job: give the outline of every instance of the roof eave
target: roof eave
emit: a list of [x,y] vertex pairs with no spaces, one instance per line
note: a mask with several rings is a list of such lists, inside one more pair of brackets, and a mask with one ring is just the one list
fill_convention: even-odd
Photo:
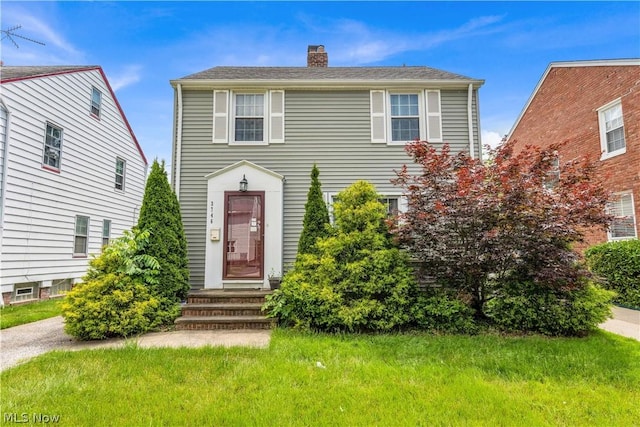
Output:
[[453,88],[467,88],[471,83],[476,89],[484,85],[484,80],[468,79],[451,80],[441,79],[380,79],[358,80],[344,80],[330,79],[324,80],[306,79],[302,80],[296,79],[253,79],[249,80],[213,79],[176,79],[169,82],[174,89],[179,83],[183,88],[202,89],[263,88],[275,88],[290,89],[295,88],[316,89],[360,89],[427,86]]

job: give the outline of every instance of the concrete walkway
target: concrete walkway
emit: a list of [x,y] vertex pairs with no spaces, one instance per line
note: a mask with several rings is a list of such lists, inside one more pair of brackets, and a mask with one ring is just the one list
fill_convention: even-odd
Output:
[[181,331],[159,332],[150,333],[137,337],[125,339],[113,339],[101,341],[78,341],[65,333],[63,329],[63,321],[62,316],[52,318],[6,329],[0,331],[0,371],[16,365],[31,358],[52,350],[77,350],[101,348],[115,348],[122,347],[130,343],[135,343],[141,347],[172,347],[237,346],[245,346],[265,348],[269,345],[271,334],[269,330],[194,331]]
[[608,320],[599,326],[605,330],[616,334],[635,339],[640,341],[640,311],[614,306],[612,310],[613,314],[613,318]]

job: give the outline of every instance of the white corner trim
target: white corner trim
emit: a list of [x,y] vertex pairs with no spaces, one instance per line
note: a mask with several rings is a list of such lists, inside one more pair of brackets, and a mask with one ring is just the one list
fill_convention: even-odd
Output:
[[176,156],[175,161],[173,166],[175,171],[175,176],[174,191],[178,200],[180,195],[180,184],[181,162],[182,129],[183,108],[182,93],[182,85],[178,83],[176,87],[177,93],[177,112],[178,116],[177,119],[176,142]]
[[472,159],[475,158],[474,136],[473,133],[473,113],[472,108],[473,104],[472,100],[473,96],[473,84],[469,84],[468,89],[467,109],[468,117],[468,127],[469,139],[470,155]]

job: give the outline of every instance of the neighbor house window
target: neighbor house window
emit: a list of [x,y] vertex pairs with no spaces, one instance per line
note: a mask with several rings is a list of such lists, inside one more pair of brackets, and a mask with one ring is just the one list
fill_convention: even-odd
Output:
[[102,245],[103,247],[109,244],[110,240],[111,228],[111,220],[105,220],[107,219],[103,220],[102,237]]
[[60,296],[65,294],[71,290],[72,286],[72,279],[60,279],[52,281],[52,285],[50,291],[50,297]]
[[91,106],[91,114],[97,117],[100,117],[101,107],[101,93],[98,89],[94,88],[92,88]]
[[608,204],[608,211],[615,217],[609,229],[609,240],[621,240],[634,238],[637,236],[635,223],[636,221],[634,210],[633,193],[622,193],[613,196],[616,198]]
[[560,172],[559,157],[556,155],[552,161],[551,167],[547,173],[544,182],[544,187],[547,189],[554,189],[558,185],[560,177]]
[[74,243],[74,248],[73,252],[74,256],[86,256],[88,252],[87,250],[88,246],[89,217],[83,216],[76,216],[75,226]]
[[601,143],[601,147],[604,158],[609,157],[626,152],[626,145],[624,131],[623,115],[622,106],[620,100],[616,100],[598,110],[599,123]]
[[62,129],[51,124],[47,123],[46,130],[43,162],[44,166],[50,167],[58,170],[60,169],[60,165],[62,146],[62,137],[63,133]]
[[118,190],[124,190],[125,174],[125,160],[116,157],[115,174],[115,188]]
[[246,141],[259,142],[264,141],[264,115],[265,107],[264,94],[235,94],[235,120],[234,124],[235,134],[235,141]]
[[420,137],[420,116],[419,99],[418,94],[391,94],[390,99],[391,135],[392,142],[402,142],[411,141]]
[[38,298],[39,288],[38,282],[31,282],[29,283],[19,283],[14,286],[14,291],[12,297],[12,302],[17,302],[30,300]]

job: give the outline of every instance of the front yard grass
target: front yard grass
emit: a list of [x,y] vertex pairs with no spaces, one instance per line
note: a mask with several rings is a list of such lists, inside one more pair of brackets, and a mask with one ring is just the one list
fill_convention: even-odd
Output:
[[409,426],[456,425],[529,426],[633,426],[640,418],[640,343],[603,332],[581,339],[555,339],[536,336],[521,337],[481,336],[383,335],[318,335],[275,329],[269,349],[236,348],[160,349],[125,348],[50,353],[1,373],[3,414],[46,414],[60,417],[60,425],[71,426],[137,425],[294,426]]
[[0,329],[3,329],[61,315],[61,307],[63,300],[62,298],[57,298],[27,304],[6,306],[0,309]]

